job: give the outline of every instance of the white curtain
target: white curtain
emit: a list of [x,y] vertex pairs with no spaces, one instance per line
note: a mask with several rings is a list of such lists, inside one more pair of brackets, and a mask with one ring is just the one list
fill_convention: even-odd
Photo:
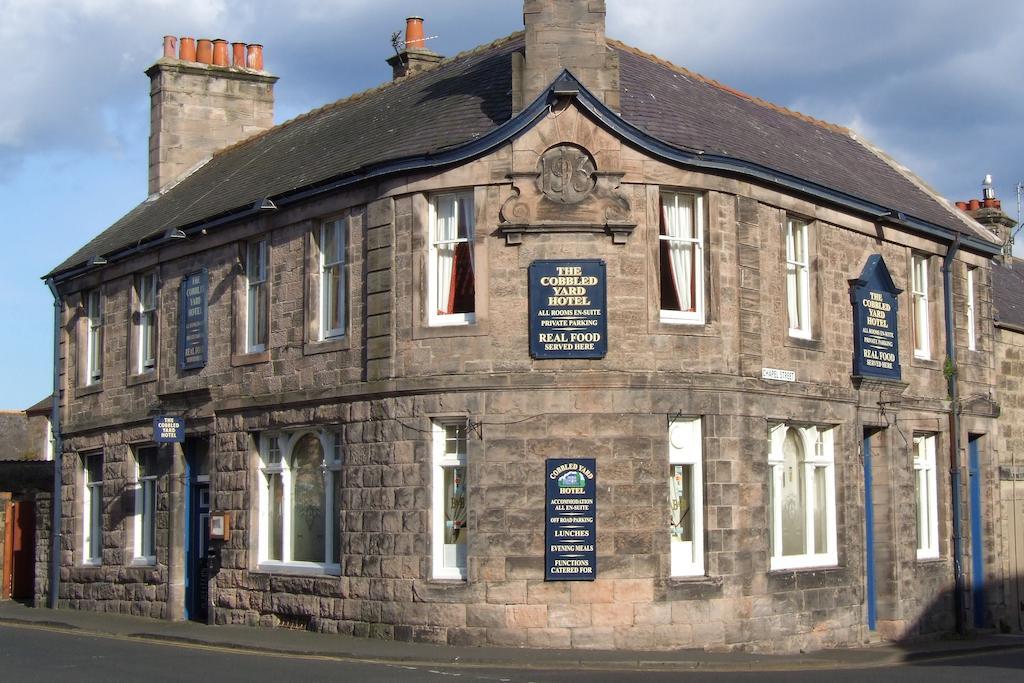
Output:
[[445,197],[438,200],[437,206],[435,246],[437,254],[436,308],[438,314],[447,314],[451,312],[452,300],[451,292],[453,284],[453,270],[455,246],[454,240],[458,237],[458,225],[457,202],[454,197]]
[[693,311],[693,260],[694,246],[692,242],[682,240],[692,240],[694,236],[693,206],[689,203],[682,203],[677,196],[668,204],[663,204],[663,220],[668,241],[672,280],[679,303],[679,311]]

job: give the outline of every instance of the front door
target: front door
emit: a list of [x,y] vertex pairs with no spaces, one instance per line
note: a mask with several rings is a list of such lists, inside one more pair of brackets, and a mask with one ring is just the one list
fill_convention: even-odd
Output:
[[975,627],[981,628],[986,625],[986,605],[984,580],[982,498],[982,481],[980,465],[980,436],[970,435],[968,440],[969,472],[970,530],[971,564],[971,581],[972,603]]
[[13,503],[10,510],[12,517],[8,520],[13,530],[11,558],[12,562],[11,597],[15,599],[30,599],[34,598],[35,580],[35,514],[34,503],[27,501]]
[[210,567],[208,558],[209,534],[210,490],[206,439],[189,439],[186,443],[186,471],[188,511],[186,554],[186,618],[206,623],[208,618]]
[[867,610],[866,618],[868,629],[874,632],[877,628],[877,599],[875,553],[874,499],[873,492],[874,483],[873,478],[872,445],[872,430],[864,429],[862,448],[864,481],[865,541],[866,554],[865,559],[865,598]]

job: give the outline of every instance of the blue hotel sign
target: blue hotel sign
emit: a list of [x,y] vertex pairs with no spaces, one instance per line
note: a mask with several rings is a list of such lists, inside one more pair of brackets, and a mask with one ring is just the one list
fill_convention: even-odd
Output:
[[903,291],[896,287],[881,255],[875,254],[869,257],[859,278],[850,281],[851,300],[854,308],[854,348],[853,371],[854,376],[896,380],[901,380],[901,369],[899,360],[898,295]]
[[529,267],[530,353],[534,359],[602,359],[607,354],[607,303],[606,266],[604,261],[592,259],[534,261]]
[[208,277],[206,269],[185,276],[182,282],[179,295],[180,300],[178,354],[179,366],[181,370],[191,370],[206,367],[208,351]]
[[185,440],[185,423],[183,417],[167,416],[159,416],[154,418],[153,423],[153,441],[160,444],[171,443],[183,443]]
[[546,487],[545,581],[591,581],[596,579],[597,572],[596,551],[596,462],[595,458],[546,459],[545,477]]

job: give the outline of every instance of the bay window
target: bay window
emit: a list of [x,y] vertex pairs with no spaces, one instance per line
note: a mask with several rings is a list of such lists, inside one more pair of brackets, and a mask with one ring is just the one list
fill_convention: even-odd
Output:
[[259,560],[261,568],[272,569],[278,567],[313,570],[335,573],[340,571],[339,505],[338,500],[343,446],[340,433],[320,431],[264,434],[260,440],[261,478],[259,489]]
[[833,429],[812,426],[806,427],[775,423],[769,427],[770,517],[771,570],[821,566],[837,565],[836,534],[835,481],[833,446]]
[[428,324],[433,325],[450,325],[471,324],[475,322],[475,309],[474,224],[475,220],[473,196],[471,192],[437,195],[430,204],[428,274]]
[[433,472],[432,517],[433,577],[444,579],[466,579],[467,531],[467,492],[466,483],[467,453],[466,420],[433,422]]
[[704,308],[703,237],[703,201],[699,195],[663,192],[660,197],[659,257],[660,269],[660,317],[663,322],[678,323],[703,323],[705,319]]
[[669,428],[669,485],[671,576],[704,576],[703,539],[703,483],[701,421],[696,419],[675,420]]

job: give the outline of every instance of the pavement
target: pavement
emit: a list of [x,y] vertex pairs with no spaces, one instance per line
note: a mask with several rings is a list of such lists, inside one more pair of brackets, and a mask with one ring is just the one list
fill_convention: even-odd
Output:
[[53,630],[91,636],[170,643],[186,646],[265,654],[284,654],[369,663],[545,670],[756,671],[864,669],[917,663],[1024,648],[1024,635],[986,633],[919,641],[907,644],[878,643],[858,648],[833,649],[790,655],[771,655],[690,649],[668,651],[546,650],[491,647],[466,647],[392,641],[301,631],[241,626],[214,626],[192,622],[173,622],[123,615],[60,609],[36,608],[10,600],[0,602],[0,625]]

